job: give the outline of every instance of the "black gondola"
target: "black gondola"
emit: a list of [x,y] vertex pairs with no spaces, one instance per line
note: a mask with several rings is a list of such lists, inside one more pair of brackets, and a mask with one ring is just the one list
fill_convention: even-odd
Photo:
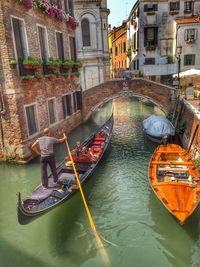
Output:
[[[57,171],[59,179],[59,185],[54,185],[53,180],[52,173],[49,177],[49,182],[48,189],[44,189],[42,185],[40,185],[32,192],[30,196],[25,198],[22,201],[20,191],[18,194],[18,205],[17,210],[19,223],[23,225],[29,223],[34,219],[48,212],[48,211],[65,202],[77,192],[79,191],[76,184],[76,179],[70,162],[65,158],[57,168]],[[82,155],[75,159],[75,164],[81,185],[88,181],[102,157],[107,149],[110,142],[113,126],[113,114],[101,127],[81,144],[81,148],[86,147],[91,152],[93,156],[92,158],[86,155]]]

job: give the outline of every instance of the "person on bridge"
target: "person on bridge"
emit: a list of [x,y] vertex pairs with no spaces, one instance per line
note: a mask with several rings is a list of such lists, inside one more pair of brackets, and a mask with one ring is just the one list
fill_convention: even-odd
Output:
[[133,75],[132,71],[128,68],[126,68],[126,70],[124,72],[124,76],[125,80],[131,80],[133,76]]
[[31,147],[36,153],[36,154],[40,155],[41,173],[42,184],[44,188],[44,189],[48,188],[48,182],[47,165],[49,165],[51,169],[55,185],[57,182],[58,184],[58,177],[56,169],[55,157],[54,154],[53,145],[56,143],[62,143],[68,138],[66,137],[62,137],[64,138],[57,139],[53,137],[49,129],[50,128],[45,128],[43,131],[44,136],[40,137],[33,143]]

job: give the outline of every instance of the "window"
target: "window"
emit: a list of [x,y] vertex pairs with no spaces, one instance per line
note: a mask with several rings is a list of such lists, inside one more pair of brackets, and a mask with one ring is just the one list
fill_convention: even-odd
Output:
[[116,45],[115,50],[115,56],[119,55],[118,54],[118,49]]
[[184,58],[184,64],[185,66],[190,65],[195,65],[195,55],[193,54],[189,54],[191,55],[185,55]]
[[126,50],[126,42],[124,42],[123,45],[123,51],[125,54]]
[[74,112],[77,112],[78,110],[77,98],[77,94],[75,91],[73,94],[73,102]]
[[57,50],[58,58],[63,61],[64,61],[64,55],[63,40],[63,34],[59,32],[56,32],[56,38]]
[[12,23],[14,38],[14,40],[16,51],[17,60],[19,64],[19,72],[21,76],[26,74],[25,70],[24,70],[22,62],[24,61],[22,60],[28,56],[28,51],[27,53],[28,47],[27,49],[27,44],[25,36],[25,28],[24,23],[22,20],[12,17]]
[[60,9],[62,9],[62,1],[61,0],[57,0],[57,7]]
[[156,4],[145,4],[144,7],[144,12],[146,12],[157,11],[158,9],[158,5]]
[[192,2],[190,1],[186,2],[184,4],[184,12],[186,13],[190,12],[189,13],[192,11]]
[[75,38],[70,36],[69,39],[70,45],[70,49],[71,59],[75,61],[76,61],[77,57],[76,51],[76,47]]
[[192,42],[196,40],[197,38],[197,29],[186,29],[185,32],[185,41],[188,42]]
[[41,57],[44,63],[46,63],[48,59],[49,56],[48,51],[47,36],[46,28],[39,26],[38,27],[38,31],[39,41],[40,47]]
[[156,46],[158,41],[158,28],[156,27],[150,27],[148,28],[144,28],[144,45],[145,47],[149,47]]
[[155,58],[145,58],[145,60],[144,64],[150,65],[154,65],[155,63]]
[[170,11],[178,11],[180,8],[180,2],[171,2],[169,3],[170,7]]
[[82,38],[83,46],[91,46],[90,33],[90,29],[89,20],[87,19],[83,19],[81,22]]
[[36,106],[35,104],[33,105],[27,106],[25,107],[26,119],[28,128],[28,132],[29,136],[30,136],[37,132],[38,130],[36,118]]
[[62,97],[63,111],[64,118],[65,118],[71,115],[72,113],[72,102],[71,95],[69,94],[67,95],[66,95]]
[[74,16],[73,7],[73,0],[64,0],[64,4],[65,10],[66,13],[72,16]]
[[48,106],[49,120],[50,124],[52,124],[56,122],[55,106],[55,99],[51,99],[49,100],[48,101]]

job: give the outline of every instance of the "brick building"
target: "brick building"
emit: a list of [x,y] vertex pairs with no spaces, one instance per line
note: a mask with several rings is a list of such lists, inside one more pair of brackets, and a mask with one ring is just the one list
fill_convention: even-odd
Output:
[[[56,134],[62,130],[69,131],[81,122],[82,96],[78,75],[78,68],[74,65],[70,69],[66,69],[62,63],[68,59],[76,61],[76,57],[75,36],[74,31],[77,25],[73,15],[73,0],[48,1],[38,0],[27,1],[4,0],[0,2],[0,158],[4,160],[11,160],[19,162],[25,162],[32,158],[32,152],[29,147],[41,133],[45,127],[50,127]],[[28,58],[32,65],[25,69],[24,60]]]

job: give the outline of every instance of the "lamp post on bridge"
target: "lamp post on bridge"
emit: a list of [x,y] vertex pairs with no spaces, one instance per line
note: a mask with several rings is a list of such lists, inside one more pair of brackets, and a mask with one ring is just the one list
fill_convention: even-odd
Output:
[[178,60],[178,99],[180,95],[180,77],[181,63],[181,56],[180,58],[182,51],[182,46],[180,45],[178,46],[177,47],[176,51],[177,57],[176,57]]
[[180,44],[178,47],[177,45],[176,52],[176,57],[178,61],[178,70],[177,75],[178,81],[178,85],[177,89],[178,89],[176,100],[174,111],[173,110],[172,123],[174,124],[175,128],[176,128],[178,120],[178,118],[176,118],[176,115],[179,102],[180,94],[180,79],[181,63],[181,59],[182,47]]

